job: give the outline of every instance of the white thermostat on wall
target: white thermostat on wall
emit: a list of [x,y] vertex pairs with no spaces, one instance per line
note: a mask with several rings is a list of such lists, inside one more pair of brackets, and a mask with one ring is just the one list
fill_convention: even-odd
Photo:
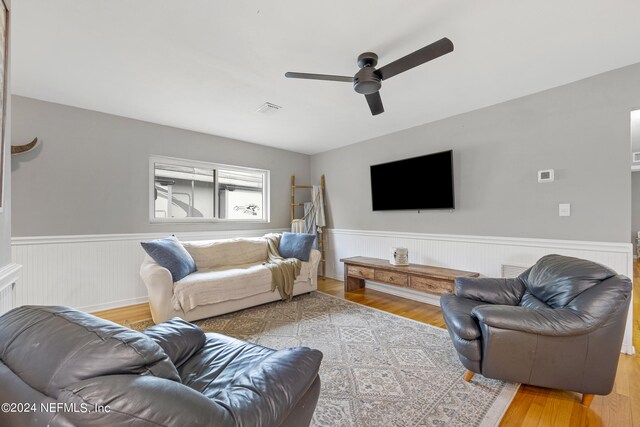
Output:
[[553,169],[550,169],[546,170],[542,170],[538,171],[538,182],[553,182],[554,180],[554,171]]

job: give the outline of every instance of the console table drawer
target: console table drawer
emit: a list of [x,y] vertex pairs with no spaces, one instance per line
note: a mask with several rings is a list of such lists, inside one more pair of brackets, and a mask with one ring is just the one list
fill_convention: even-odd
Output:
[[411,276],[410,281],[410,288],[417,290],[431,293],[440,295],[447,294],[453,294],[455,289],[454,282],[447,280],[434,278],[430,278],[417,276]]
[[375,270],[374,280],[390,284],[402,286],[408,286],[408,276],[405,274],[395,272],[380,270]]
[[348,265],[348,275],[351,276],[358,277],[370,280],[374,280],[374,269],[365,267],[352,265]]
[[[416,291],[437,295],[450,294],[455,292],[454,280],[459,277],[479,277],[478,273],[419,264],[411,264],[403,266],[395,266],[385,259],[362,257],[352,257],[339,260],[345,264],[344,273],[344,292],[351,292],[365,288],[366,280],[371,280],[386,284],[412,289]],[[407,292],[407,297],[415,293]]]

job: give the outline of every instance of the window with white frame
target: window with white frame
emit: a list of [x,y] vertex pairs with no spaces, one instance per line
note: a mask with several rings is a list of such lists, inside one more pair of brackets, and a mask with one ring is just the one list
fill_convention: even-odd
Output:
[[225,221],[246,221],[269,222],[269,171],[265,170],[197,161],[156,156],[151,156],[150,161],[150,221],[155,222],[202,222]]

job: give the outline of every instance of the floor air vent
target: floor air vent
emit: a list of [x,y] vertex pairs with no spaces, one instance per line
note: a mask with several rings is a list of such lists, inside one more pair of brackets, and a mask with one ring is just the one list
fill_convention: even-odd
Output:
[[501,267],[502,278],[514,278],[518,276],[529,268],[529,266],[520,265],[512,264],[502,264]]

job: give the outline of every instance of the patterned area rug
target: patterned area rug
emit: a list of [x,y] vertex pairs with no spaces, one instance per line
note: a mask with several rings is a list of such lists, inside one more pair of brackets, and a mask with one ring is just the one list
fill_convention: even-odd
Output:
[[[298,346],[305,346],[321,350],[324,356],[320,372],[322,389],[312,425],[326,427],[493,426],[497,425],[515,394],[518,386],[476,375],[469,384],[463,380],[464,370],[445,330],[317,292],[293,298],[292,302],[276,302],[217,317],[194,322],[207,332],[217,332],[276,349]],[[152,322],[138,322],[128,326],[138,330],[150,326]]]

